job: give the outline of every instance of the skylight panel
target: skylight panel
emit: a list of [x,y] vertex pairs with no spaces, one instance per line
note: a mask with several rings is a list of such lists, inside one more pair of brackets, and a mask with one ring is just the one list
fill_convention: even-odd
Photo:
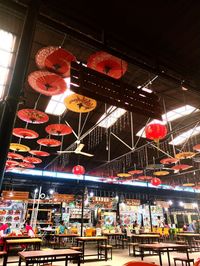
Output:
[[200,126],[199,126],[195,128],[193,128],[191,129],[185,132],[184,132],[178,136],[174,138],[170,143],[169,141],[169,144],[177,146],[175,145],[179,145],[183,143],[189,138],[196,135],[200,134]]
[[64,104],[64,99],[68,96],[75,93],[70,90],[70,78],[65,78],[65,81],[67,85],[67,89],[66,90],[63,94],[52,96],[47,106],[45,111],[46,113],[55,115],[59,116],[63,114],[66,109],[66,106]]
[[[190,105],[186,105],[181,107],[180,107],[168,112],[167,113],[162,115],[162,122],[165,126],[167,123],[167,122],[171,122],[179,118],[183,117],[192,113],[192,112],[196,112],[200,110]],[[144,127],[139,131],[137,132],[136,136],[142,137],[145,138],[145,127]],[[159,122],[158,121],[158,120],[152,120],[151,123]]]
[[[107,128],[111,127],[122,115],[126,113],[126,110],[121,108],[117,108],[114,112],[113,110],[117,107],[114,106],[112,106],[108,108],[107,113],[104,113],[100,118],[97,123],[103,119],[105,119],[101,122],[100,122],[98,126],[102,127]],[[105,118],[107,114],[109,114],[110,112],[111,114],[106,117],[108,118]]]

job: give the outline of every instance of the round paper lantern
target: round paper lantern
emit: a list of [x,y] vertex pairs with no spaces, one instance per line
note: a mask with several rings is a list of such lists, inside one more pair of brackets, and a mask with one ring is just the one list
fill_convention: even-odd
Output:
[[159,142],[159,140],[164,139],[167,134],[167,129],[165,125],[159,124],[161,123],[155,122],[157,123],[153,123],[146,126],[145,129],[146,138],[152,140],[156,141],[154,142]]
[[152,178],[151,183],[153,186],[159,186],[161,184],[161,180],[158,178]]
[[84,175],[85,173],[85,168],[84,167],[80,165],[77,165],[73,167],[72,172],[73,174],[78,175]]

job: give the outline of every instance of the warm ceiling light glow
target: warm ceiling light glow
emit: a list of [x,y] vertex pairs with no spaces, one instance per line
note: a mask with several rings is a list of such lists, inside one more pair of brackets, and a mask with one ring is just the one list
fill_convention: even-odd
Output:
[[[186,105],[181,107],[180,107],[168,112],[167,113],[162,115],[162,124],[166,125],[168,123],[166,122],[171,122],[179,118],[183,117],[192,113],[192,112],[196,112],[200,110],[190,105]],[[136,135],[140,137],[146,138],[145,133],[144,127],[139,131],[138,131]],[[152,120],[151,123],[155,123],[159,120]]]
[[68,96],[74,93],[70,89],[70,78],[66,78],[64,79],[67,85],[67,89],[66,90],[63,94],[57,95],[52,96],[47,106],[45,111],[46,113],[55,115],[59,116],[63,114],[66,109],[65,105],[64,104],[64,99]]
[[178,136],[174,138],[170,143],[169,141],[169,144],[174,145],[179,145],[183,143],[188,139],[193,136],[200,134],[200,126],[199,126],[195,128],[193,128],[191,129],[185,132],[184,132]]
[[148,93],[152,93],[153,91],[151,89],[144,87],[143,86],[142,90]]
[[16,37],[12,34],[3,30],[0,30],[0,99],[2,99],[7,81],[9,72],[10,72],[11,64],[13,56],[15,41]]
[[[122,115],[126,113],[126,110],[121,108],[117,108],[114,112],[113,110],[117,107],[114,106],[112,106],[108,108],[107,113],[104,113],[100,118],[97,123],[103,119],[104,119],[98,126],[102,127],[107,128],[111,127]],[[105,118],[107,114],[111,113],[109,112],[113,112],[111,114],[106,117],[108,118]]]

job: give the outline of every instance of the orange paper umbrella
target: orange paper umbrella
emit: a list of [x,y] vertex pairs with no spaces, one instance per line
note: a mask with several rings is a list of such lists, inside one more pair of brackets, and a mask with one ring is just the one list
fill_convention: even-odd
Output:
[[76,61],[76,57],[66,50],[59,47],[52,46],[48,46],[41,49],[37,53],[35,58],[37,66],[41,69],[45,69],[45,68],[49,70],[57,73],[65,77],[69,77],[70,75],[70,64],[72,61]]
[[22,109],[18,111],[17,116],[22,120],[28,123],[41,124],[47,122],[49,119],[48,115],[43,112],[39,111],[35,109]]
[[196,144],[198,145],[193,146],[193,150],[200,152],[200,144]]
[[187,187],[194,187],[196,185],[193,183],[185,183],[183,184],[182,185],[182,186]]
[[30,150],[29,153],[33,155],[41,157],[46,157],[51,155],[48,153],[49,152],[39,150]]
[[6,163],[6,167],[10,167],[8,168],[12,167],[11,168],[15,167],[19,165],[19,162],[12,160],[7,160]]
[[118,173],[117,176],[121,178],[127,178],[131,177],[131,174],[127,173]]
[[150,180],[154,177],[145,175],[143,176],[139,176],[138,179],[141,180]]
[[56,147],[61,145],[61,142],[59,140],[47,138],[45,138],[37,140],[37,143],[40,145],[50,147]]
[[19,167],[26,168],[32,168],[30,169],[35,168],[35,165],[28,163],[23,162],[19,164]]
[[122,77],[125,73],[127,70],[127,62],[124,61],[110,54],[103,51],[99,51],[91,55],[88,60],[87,65],[88,67],[93,69],[99,72],[107,75],[116,79],[118,79]]
[[170,168],[176,171],[187,170],[193,167],[193,166],[185,164],[180,164],[176,165]]
[[8,156],[6,156],[10,159],[19,160],[23,160],[24,157],[22,155],[12,152],[8,152]]
[[194,157],[196,154],[197,153],[191,152],[182,152],[175,155],[177,156],[174,156],[178,159],[186,159]]
[[94,99],[89,98],[82,95],[77,94],[73,94],[65,98],[64,103],[67,108],[68,109],[74,112],[82,113],[86,113],[91,111],[96,108],[97,103],[96,102]]
[[71,134],[72,132],[72,128],[70,126],[63,124],[50,124],[52,125],[48,125],[45,129],[46,132],[51,135],[55,135],[59,136]]
[[167,171],[157,171],[152,173],[154,174],[152,175],[159,176],[165,176],[169,174],[169,172]]
[[38,158],[34,157],[26,156],[28,157],[25,157],[23,161],[27,163],[36,164],[38,164],[42,162],[42,160]]
[[10,149],[15,151],[22,152],[26,152],[30,151],[30,148],[28,146],[17,143],[10,143]]
[[128,172],[129,174],[134,175],[142,174],[144,172],[142,170],[138,170],[134,169],[136,170],[132,170]]
[[166,165],[170,164],[177,163],[179,160],[175,158],[167,157],[169,158],[165,158],[160,161],[161,164],[166,164]]
[[36,91],[47,96],[50,96],[62,94],[67,88],[67,86],[65,80],[58,75],[47,71],[36,71],[29,74],[28,79],[29,85]]
[[13,135],[20,138],[33,139],[38,138],[39,134],[38,136],[38,133],[32,130],[24,128],[14,128],[13,131]]

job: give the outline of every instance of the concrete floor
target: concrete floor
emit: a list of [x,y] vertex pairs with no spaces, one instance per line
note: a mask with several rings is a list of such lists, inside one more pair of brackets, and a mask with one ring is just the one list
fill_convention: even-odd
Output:
[[[114,249],[113,252],[113,258],[111,262],[111,260],[98,262],[88,262],[81,265],[88,266],[123,266],[124,263],[131,261],[141,261],[140,257],[131,257],[128,255],[128,251],[127,249],[121,250],[123,249]],[[159,260],[158,256],[147,256],[149,257],[145,257],[144,260],[145,262],[154,263],[158,265],[159,265]],[[171,254],[170,259],[171,257],[171,265],[174,265],[173,261],[173,257],[180,257],[180,253],[172,252],[174,253],[169,253]],[[166,254],[163,254],[162,256],[163,266],[168,266],[168,262]],[[193,252],[195,253],[190,253],[190,257],[195,258],[195,259],[199,257],[200,257],[200,252]],[[65,265],[64,262],[54,262],[53,265],[58,266],[63,266]],[[9,259],[9,261],[17,261],[18,257],[16,256],[10,256]],[[7,264],[9,265],[18,266],[18,263],[13,263],[11,264]],[[70,266],[76,265],[77,264],[69,263],[67,264]],[[1,258],[0,261],[0,266],[4,265],[3,264]],[[24,263],[21,265],[25,265]],[[177,265],[181,265],[181,262],[180,264]]]

